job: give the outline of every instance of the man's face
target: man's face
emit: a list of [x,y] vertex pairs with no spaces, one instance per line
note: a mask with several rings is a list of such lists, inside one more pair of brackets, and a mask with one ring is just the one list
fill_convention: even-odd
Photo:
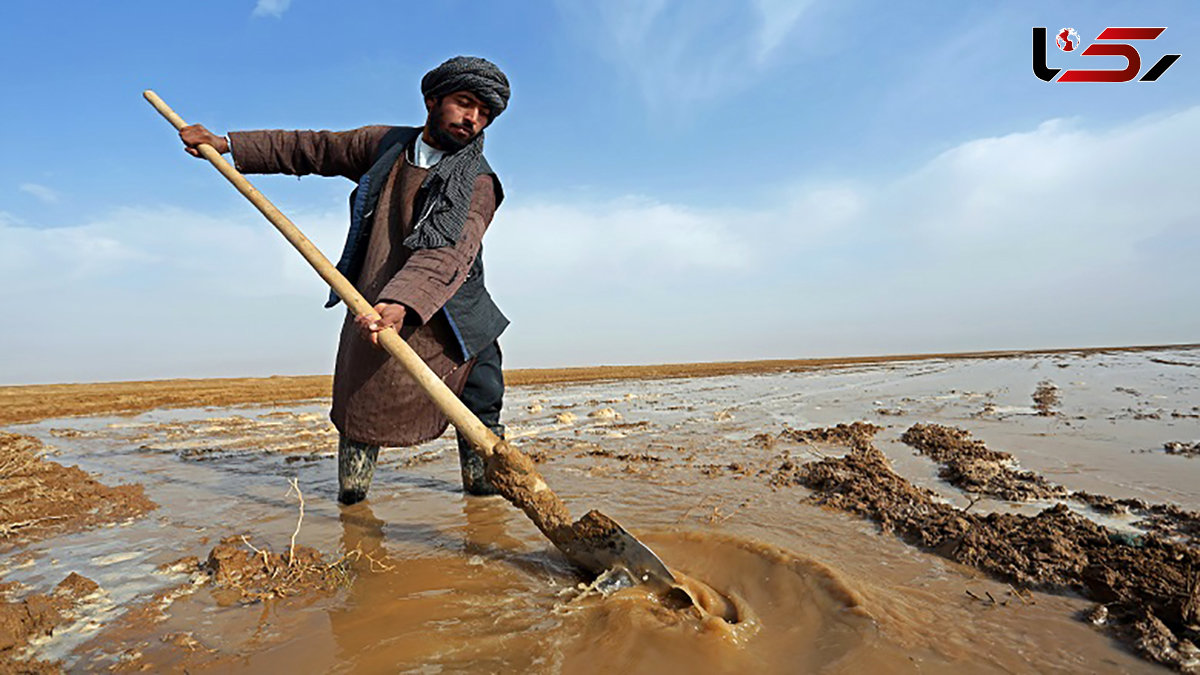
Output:
[[439,101],[431,98],[426,99],[428,114],[426,126],[435,147],[448,152],[455,152],[469,143],[490,122],[491,111],[480,99],[470,92],[463,90],[448,94]]

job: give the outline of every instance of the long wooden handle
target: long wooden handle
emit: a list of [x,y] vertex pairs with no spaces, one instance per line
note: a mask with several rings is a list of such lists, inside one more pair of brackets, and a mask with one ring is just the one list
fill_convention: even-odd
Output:
[[[279,231],[300,253],[355,314],[378,316],[373,307],[302,232],[264,196],[211,145],[199,144],[198,151],[247,198]],[[391,327],[379,333],[379,342],[416,381],[454,426],[475,446],[488,456],[500,439],[481,422]],[[188,124],[151,90],[145,90],[144,97],[174,126],[181,131]]]

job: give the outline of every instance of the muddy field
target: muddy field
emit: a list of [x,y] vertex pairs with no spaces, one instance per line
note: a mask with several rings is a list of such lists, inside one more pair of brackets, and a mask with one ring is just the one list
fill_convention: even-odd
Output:
[[670,608],[639,588],[605,596],[587,584],[519,511],[498,498],[466,498],[457,489],[457,457],[452,434],[417,448],[386,449],[368,501],[348,508],[336,505],[336,434],[325,417],[327,377],[0,388],[0,492],[0,590],[0,672],[78,670],[529,672],[1139,672],[1200,671],[1200,457],[1200,348],[1178,347],[817,362],[775,362],[513,373],[504,415],[511,437],[575,514],[597,507],[643,539],[672,567],[713,587],[728,601],[733,621]]

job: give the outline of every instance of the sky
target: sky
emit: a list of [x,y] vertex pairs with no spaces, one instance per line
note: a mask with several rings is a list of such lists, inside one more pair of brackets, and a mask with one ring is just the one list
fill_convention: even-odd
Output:
[[[184,155],[175,131],[141,97],[152,88],[186,120],[222,132],[245,129],[347,129],[370,124],[422,124],[420,77],[457,53],[487,57],[506,70],[513,92],[509,107],[487,131],[486,154],[507,192],[484,241],[489,289],[513,323],[501,339],[506,367],[548,367],[1200,342],[1200,191],[1200,5],[1194,2],[900,3],[834,0],[427,2],[255,0],[196,3],[17,1],[0,8],[0,149],[0,384],[330,373],[344,311],[323,309],[323,283],[256,210],[205,162]],[[1183,55],[1157,82],[1047,83],[1032,75],[1032,32],[1075,27],[1086,47],[1107,26],[1167,26],[1158,40],[1137,42],[1144,73],[1163,53]],[[349,182],[341,178],[252,176],[253,183],[334,259],[345,236]],[[1059,51],[1050,37],[1048,67],[1120,69],[1122,58]]]

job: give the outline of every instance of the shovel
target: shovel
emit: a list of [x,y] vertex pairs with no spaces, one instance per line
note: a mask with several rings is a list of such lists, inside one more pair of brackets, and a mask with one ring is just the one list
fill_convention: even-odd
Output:
[[[695,601],[666,566],[651,550],[609,517],[593,509],[573,524],[566,506],[547,485],[527,456],[491,432],[461,401],[406,343],[392,327],[377,334],[380,346],[396,359],[453,425],[484,457],[487,477],[508,501],[522,510],[546,537],[575,565],[587,572],[601,576],[602,589],[607,590],[642,584],[673,602],[693,605]],[[210,145],[201,144],[197,150],[222,174],[280,231],[355,314],[380,318],[371,305],[303,233]],[[145,90],[144,96],[170,123],[180,130],[188,124],[151,90]]]

